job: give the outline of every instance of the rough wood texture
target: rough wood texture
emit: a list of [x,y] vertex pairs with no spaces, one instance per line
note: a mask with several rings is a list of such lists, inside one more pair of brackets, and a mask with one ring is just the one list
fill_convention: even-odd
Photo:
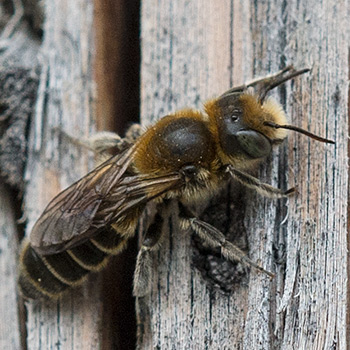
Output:
[[[138,117],[138,43],[131,40],[138,31],[138,2],[134,0],[133,5],[122,0],[109,2],[109,8],[103,8],[105,16],[99,12],[104,1],[53,2],[44,7],[42,2],[34,0],[8,0],[0,4],[0,27],[2,31],[0,37],[1,86],[0,91],[0,173],[7,182],[21,191],[26,184],[24,216],[27,221],[27,234],[45,206],[55,194],[92,168],[94,163],[85,150],[74,145],[64,133],[77,137],[89,136],[95,132],[95,123],[103,129],[117,124],[122,129],[122,124],[132,114],[131,120]],[[0,190],[0,202],[4,207],[3,213],[6,217],[0,216],[0,226],[2,230],[1,249],[6,249],[6,253],[0,255],[0,272],[2,279],[0,310],[1,317],[0,338],[1,348],[72,348],[133,349],[135,342],[134,308],[131,293],[131,265],[120,263],[110,276],[92,276],[89,285],[68,295],[59,303],[25,303],[20,299],[17,307],[16,286],[16,264],[18,248],[12,220],[15,204],[9,202],[9,193]],[[38,94],[30,130],[30,143],[27,148],[28,121],[37,89]],[[99,117],[95,119],[96,93],[95,86],[101,84]],[[25,183],[23,179],[23,158],[28,147],[29,152]],[[98,43],[99,54],[96,58],[94,41],[100,39],[106,31],[110,34]],[[119,90],[111,87],[106,80],[118,83]],[[41,70],[39,90],[35,85],[38,78],[36,72]],[[109,52],[110,47],[121,46],[124,50]],[[45,39],[42,45],[38,38],[43,31]],[[123,318],[118,317],[116,310],[124,312]],[[115,27],[116,16],[123,21]],[[126,279],[130,288],[119,288],[126,284]],[[125,61],[127,54],[133,58]],[[20,201],[23,197],[12,195]],[[124,27],[132,25],[132,31]]]
[[27,143],[27,132],[31,115],[33,113],[38,83],[38,69],[24,69],[21,67],[13,66],[0,70],[0,173],[1,178],[9,185],[13,188],[23,192],[24,184],[23,174],[26,161]]
[[[25,199],[28,233],[41,212],[54,195],[86,173],[93,165],[93,160],[86,150],[75,146],[62,132],[77,137],[89,136],[94,130],[95,89],[92,70],[94,53],[93,34],[93,1],[46,1],[46,20],[43,28],[45,35],[41,50],[41,62],[42,66],[36,111],[30,132],[29,156],[26,174],[27,185]],[[100,294],[99,276],[92,276],[87,285],[65,296],[60,302],[44,303],[27,302],[27,349],[33,349],[68,349],[97,349],[101,347],[102,305]]]
[[13,11],[5,11],[6,5],[4,1],[0,5],[0,26],[1,30],[0,39],[0,78],[1,82],[0,93],[0,214],[0,279],[1,283],[0,294],[0,349],[17,349],[24,348],[26,340],[24,306],[17,294],[17,288],[16,284],[17,278],[18,236],[22,226],[18,224],[20,202],[21,196],[18,190],[23,190],[23,168],[25,159],[26,143],[25,133],[32,110],[35,97],[36,75],[34,69],[38,64],[36,55],[39,47],[39,40],[31,35],[28,24],[23,20],[21,9],[19,2],[15,0]]
[[[234,291],[228,295],[211,290],[197,267],[192,266],[193,256],[197,248],[189,232],[180,232],[177,228],[175,215],[169,219],[168,235],[154,260],[155,272],[152,294],[138,303],[139,331],[138,348],[146,349],[347,349],[347,344],[348,250],[347,226],[348,220],[348,89],[349,3],[344,1],[309,2],[235,1],[144,0],[142,4],[142,113],[145,125],[169,112],[186,106],[200,108],[203,101],[255,76],[274,72],[286,64],[312,68],[311,73],[273,93],[285,104],[292,123],[338,141],[335,147],[318,144],[301,136],[292,134],[259,171],[259,178],[280,187],[298,185],[298,194],[286,201],[265,200],[248,190],[243,198],[244,230],[249,240],[249,253],[252,258],[277,274],[273,282],[263,275],[253,272],[234,285]],[[81,148],[76,147],[62,134],[62,130],[79,137],[90,135],[94,130],[95,95],[92,70],[94,54],[92,1],[46,1],[45,37],[40,58],[42,66],[36,112],[30,132],[30,152],[26,178],[28,185],[25,198],[28,232],[46,204],[56,193],[86,172],[94,163]],[[27,336],[22,332],[26,342],[21,343],[17,301],[15,295],[15,259],[16,243],[12,204],[7,191],[0,188],[0,214],[1,241],[0,268],[1,276],[0,325],[0,348],[57,349],[108,349],[117,347],[118,336],[104,316],[98,277],[92,276],[88,285],[69,294],[59,303],[27,303]],[[30,68],[37,59],[35,55],[36,40],[31,40],[21,26],[13,26],[0,38],[2,67],[10,64]],[[235,206],[240,199],[234,186],[231,197]]]
[[247,190],[245,198],[245,225],[248,235],[250,257],[268,269],[276,272],[276,278],[271,281],[264,275],[250,272],[248,285],[240,284],[230,296],[210,291],[197,269],[191,267],[193,251],[190,234],[178,230],[174,215],[169,220],[169,235],[154,259],[155,273],[151,296],[139,301],[139,349],[300,349],[347,348],[347,287],[348,265],[347,227],[348,175],[347,171],[348,97],[347,93],[349,28],[348,24],[349,4],[343,1],[313,2],[303,3],[291,0],[282,4],[270,1],[259,2],[229,1],[144,0],[142,4],[142,77],[141,81],[142,95],[141,115],[144,125],[182,107],[200,107],[205,99],[223,92],[229,87],[253,78],[277,71],[288,63],[300,68],[311,67],[311,73],[272,93],[284,103],[291,122],[309,130],[336,140],[336,146],[319,144],[302,136],[291,134],[288,139],[261,168],[258,174],[265,181],[280,187],[298,186],[298,194],[285,201],[274,201],[262,198]]
[[16,223],[14,215],[13,199],[11,198],[11,194],[3,184],[0,184],[0,267],[0,278],[1,282],[0,295],[0,348],[5,349],[19,349],[21,344],[20,329],[20,324],[18,314],[18,307],[16,279],[17,253],[18,247]]

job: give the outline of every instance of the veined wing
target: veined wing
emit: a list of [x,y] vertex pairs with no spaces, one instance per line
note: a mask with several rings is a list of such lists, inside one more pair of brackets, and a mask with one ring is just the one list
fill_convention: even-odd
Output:
[[41,255],[54,254],[80,244],[97,233],[99,229],[118,220],[130,210],[144,204],[170,190],[179,188],[183,182],[180,174],[174,173],[163,176],[128,175],[127,169],[132,161],[135,145],[123,152],[111,158],[63,191],[56,196],[49,204],[34,226],[30,236],[31,246]]

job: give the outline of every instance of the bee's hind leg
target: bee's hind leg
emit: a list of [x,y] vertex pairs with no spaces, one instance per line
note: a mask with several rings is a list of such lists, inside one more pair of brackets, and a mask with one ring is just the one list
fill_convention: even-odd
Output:
[[152,223],[147,230],[143,238],[143,241],[137,257],[136,266],[134,275],[133,292],[134,297],[141,297],[145,296],[150,293],[152,278],[152,252],[156,251],[159,248],[162,235],[162,228],[164,220],[162,216],[157,212]]
[[121,137],[116,133],[108,131],[104,131],[98,132],[91,136],[87,137],[78,138],[71,135],[59,128],[55,128],[54,131],[59,133],[63,137],[76,146],[81,147],[88,149],[92,151],[102,158],[109,158],[111,155],[110,150],[114,148],[117,152],[124,149],[135,142],[135,140],[142,134],[142,129],[140,124],[132,124],[127,131],[124,138]]
[[88,137],[85,141],[94,151],[101,154],[113,148],[115,148],[118,152],[124,149],[135,142],[137,138],[141,135],[142,129],[140,124],[132,124],[127,130],[124,138],[122,138],[117,134],[113,132],[106,131],[102,131],[95,134],[90,137]]
[[124,140],[129,143],[134,143],[138,137],[142,134],[144,130],[140,124],[136,123],[130,125],[125,134]]
[[213,226],[195,217],[180,201],[179,206],[180,223],[183,229],[191,229],[212,248],[221,248],[221,252],[223,256],[227,259],[231,261],[237,261],[248,267],[251,267],[261,272],[265,273],[272,278],[274,274],[266,270],[251,260],[247,256],[243,251],[227,240],[223,233],[221,232]]

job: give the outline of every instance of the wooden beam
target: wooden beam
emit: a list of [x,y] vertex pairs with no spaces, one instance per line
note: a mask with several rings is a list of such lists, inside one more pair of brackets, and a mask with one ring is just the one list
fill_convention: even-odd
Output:
[[0,348],[14,348],[19,349],[21,344],[21,334],[19,314],[19,309],[17,295],[17,285],[16,285],[18,246],[17,229],[14,213],[14,203],[10,192],[2,183],[0,186],[0,247],[0,272],[2,288],[0,288]]
[[[181,231],[177,225],[176,213],[170,216],[167,237],[154,261],[153,289],[150,296],[139,301],[139,349],[237,349],[264,349],[283,348],[314,349],[338,347],[344,349],[348,346],[347,327],[348,253],[347,234],[348,171],[347,167],[348,99],[348,51],[349,33],[344,4],[335,1],[306,3],[290,1],[282,6],[272,1],[261,2],[161,0],[157,2],[145,0],[142,4],[141,114],[145,125],[171,112],[184,107],[202,107],[202,102],[211,97],[222,93],[228,88],[256,77],[275,72],[289,63],[298,68],[310,67],[312,72],[307,76],[301,77],[274,92],[274,96],[284,104],[291,123],[336,140],[336,146],[320,144],[299,135],[290,134],[287,142],[280,146],[260,169],[257,175],[265,181],[283,188],[298,185],[297,194],[284,202],[264,199],[248,190],[243,198],[232,195],[232,206],[240,202],[244,209],[242,235],[246,234],[249,242],[249,256],[269,270],[276,272],[276,278],[271,281],[267,276],[250,272],[248,282],[235,284],[233,291],[227,295],[209,288],[200,271],[192,266],[194,248],[190,233]],[[172,212],[177,213],[175,204]]]
[[[25,196],[25,203],[28,235],[37,218],[53,196],[83,175],[94,166],[93,158],[86,150],[73,145],[64,133],[77,137],[89,136],[95,129],[95,89],[93,73],[94,46],[93,41],[93,1],[49,1],[45,7],[44,39],[41,49],[42,65],[36,111],[32,121],[30,133],[28,162],[26,174],[27,184]],[[27,349],[34,349],[39,347],[43,349],[65,348],[84,349],[96,349],[101,347],[102,306],[99,277],[93,275],[88,283],[81,288],[69,293],[58,302],[27,302]]]

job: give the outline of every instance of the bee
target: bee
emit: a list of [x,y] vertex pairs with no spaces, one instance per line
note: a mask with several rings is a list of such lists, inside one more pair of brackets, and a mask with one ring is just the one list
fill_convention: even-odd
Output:
[[[278,73],[229,90],[217,98],[210,100],[204,104],[204,112],[187,109],[165,116],[141,134],[136,132],[132,142],[124,141],[119,144],[119,151],[92,171],[59,194],[50,202],[32,229],[29,242],[24,242],[20,258],[19,287],[24,297],[32,299],[60,297],[63,292],[82,283],[90,272],[98,271],[105,267],[110,257],[122,251],[128,241],[135,233],[140,216],[152,202],[158,210],[172,199],[178,200],[180,224],[182,229],[191,230],[213,248],[219,247],[223,256],[232,261],[238,261],[246,266],[273,276],[271,272],[265,270],[253,261],[242,251],[225,238],[224,234],[211,225],[199,219],[191,210],[191,206],[212,196],[232,178],[263,195],[274,198],[283,198],[294,192],[293,188],[285,191],[271,186],[250,175],[249,171],[268,157],[274,145],[280,143],[286,138],[288,129],[300,132],[321,142],[334,143],[330,140],[314,135],[307,131],[287,124],[287,118],[281,105],[271,98],[267,98],[268,91],[310,70],[296,70],[290,65]],[[150,289],[152,272],[151,267],[152,252],[158,249],[162,234],[163,219],[158,211],[146,231],[137,257],[133,293],[137,298],[146,295]],[[108,146],[117,145],[120,140],[115,138],[116,142],[107,142]]]

